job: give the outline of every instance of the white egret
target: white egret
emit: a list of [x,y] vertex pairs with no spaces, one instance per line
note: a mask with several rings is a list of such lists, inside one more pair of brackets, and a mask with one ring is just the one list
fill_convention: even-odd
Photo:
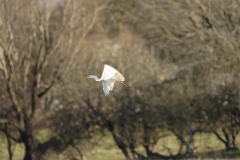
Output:
[[104,68],[101,78],[96,77],[98,76],[90,75],[86,77],[89,78],[94,78],[96,82],[97,81],[102,81],[103,89],[103,90],[106,96],[107,95],[109,94],[109,91],[113,90],[114,84],[115,82],[119,82],[124,85],[130,89],[134,89],[135,88],[131,86],[126,84],[123,82],[125,79],[122,74],[117,71],[117,70],[110,66],[105,64],[104,67]]

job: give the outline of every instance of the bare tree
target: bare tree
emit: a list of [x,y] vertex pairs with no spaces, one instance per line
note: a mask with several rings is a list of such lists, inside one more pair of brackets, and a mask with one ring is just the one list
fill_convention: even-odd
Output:
[[[40,100],[50,93],[52,94],[57,91],[59,82],[63,81],[65,77],[65,73],[69,71],[70,66],[74,63],[74,59],[80,48],[82,42],[92,29],[98,18],[99,12],[104,9],[104,4],[89,5],[86,1],[77,1],[73,0],[67,1],[57,1],[51,5],[47,1],[27,0],[15,2],[5,0],[1,0],[0,17],[0,75],[2,83],[1,88],[4,94],[1,98],[10,105],[4,109],[9,110],[11,114],[6,113],[4,118],[7,120],[0,124],[7,127],[1,127],[1,131],[10,139],[18,143],[23,143],[25,147],[24,160],[39,159],[38,154],[41,143],[37,140],[35,136],[38,131],[40,124],[44,125],[44,117],[51,116],[51,113],[40,116],[42,112],[40,109]],[[11,127],[13,131],[7,129]]]
[[[234,80],[230,82],[225,82],[227,83],[223,86],[218,86],[219,92],[217,95],[214,95],[208,96],[209,101],[211,102],[209,107],[218,115],[215,119],[211,121],[211,122],[215,125],[207,130],[215,134],[218,139],[225,145],[226,151],[231,151],[236,150],[238,149],[237,144],[237,137],[239,134],[239,114],[238,116],[239,110],[239,80],[234,78],[233,77]],[[209,112],[207,115],[210,117],[213,113]]]

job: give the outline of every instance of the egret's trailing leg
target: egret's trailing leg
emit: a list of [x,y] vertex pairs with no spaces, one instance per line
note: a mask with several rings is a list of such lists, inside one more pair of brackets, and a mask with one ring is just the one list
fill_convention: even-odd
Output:
[[134,90],[134,87],[131,86],[123,82],[124,81],[119,81],[120,83],[124,85],[128,88],[132,90]]

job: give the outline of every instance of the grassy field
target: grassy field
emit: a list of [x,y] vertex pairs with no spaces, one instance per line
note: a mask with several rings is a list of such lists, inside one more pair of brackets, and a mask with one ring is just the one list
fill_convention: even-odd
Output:
[[[196,148],[195,153],[196,154],[195,158],[198,159],[206,158],[209,159],[217,159],[224,158],[226,159],[240,157],[240,151],[232,152],[224,152],[224,145],[218,140],[217,140],[215,136],[210,134],[200,134],[195,136],[195,140],[194,147]],[[116,146],[110,136],[104,137],[99,137],[95,140],[99,143],[90,146],[88,142],[84,142],[79,146],[83,152],[87,160],[123,160],[124,158],[121,152]],[[160,140],[154,149],[154,152],[158,152],[162,154],[168,155],[167,150],[163,146],[171,148],[172,153],[176,153],[179,146],[176,137],[172,136],[169,136],[161,140]],[[76,151],[70,148],[60,153],[56,153],[50,150],[47,152],[46,156],[49,159],[54,159],[65,160],[69,158],[73,155],[76,157],[79,157],[75,155],[78,155]],[[3,135],[0,135],[0,142],[1,140],[0,146],[1,150],[0,151],[0,160],[8,160],[7,146],[6,140]],[[13,149],[14,155],[13,160],[22,160],[24,153],[24,146],[19,144],[14,144]],[[143,148],[138,148],[138,151],[143,151]],[[43,139],[40,135],[38,138]],[[43,134],[46,135],[46,133]]]
[[[0,159],[3,160],[8,160],[7,142],[4,136],[5,135],[0,134]],[[24,146],[20,144],[14,144],[12,149],[14,154],[14,155],[13,159],[16,160],[22,160],[24,155],[24,151],[23,153],[24,149],[23,151]]]

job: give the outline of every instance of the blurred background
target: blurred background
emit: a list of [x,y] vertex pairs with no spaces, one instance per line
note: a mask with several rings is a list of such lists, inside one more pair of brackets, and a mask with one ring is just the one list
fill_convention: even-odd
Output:
[[[239,35],[240,27],[240,0],[177,0],[99,0],[95,1],[79,0],[0,0],[0,159],[7,160],[49,160],[53,159],[66,160],[102,160],[190,158],[228,158],[239,157],[240,106],[240,53]],[[117,83],[108,96],[104,96],[101,83],[85,77],[90,74],[101,76],[104,64],[114,67],[125,77],[126,83],[135,87],[134,92]]]

